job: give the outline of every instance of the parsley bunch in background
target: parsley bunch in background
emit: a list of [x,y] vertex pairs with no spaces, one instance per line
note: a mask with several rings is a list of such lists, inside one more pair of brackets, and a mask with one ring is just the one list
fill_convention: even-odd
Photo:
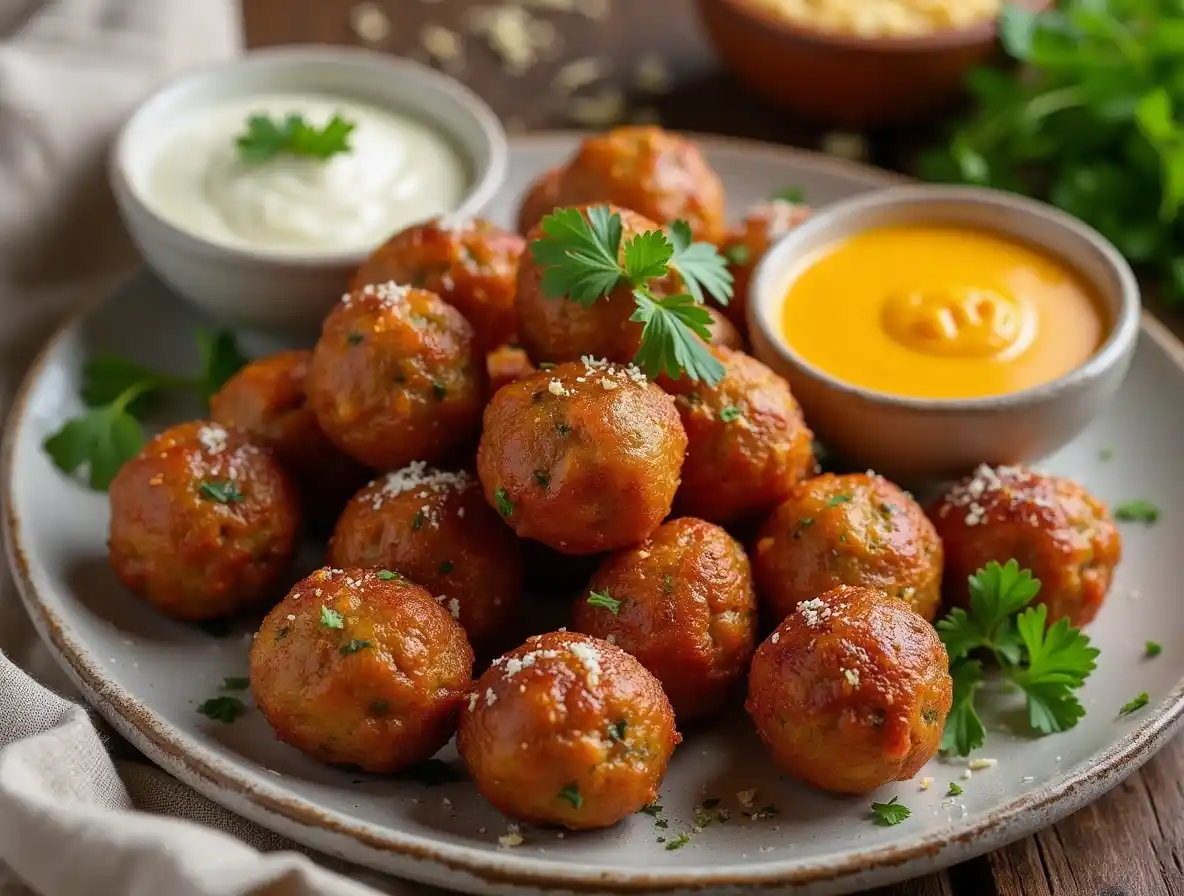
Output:
[[922,159],[921,174],[929,179],[983,185],[1032,195],[1049,201],[1094,226],[1134,264],[1162,280],[1165,299],[1184,303],[1184,33],[1184,7],[1176,0],[1064,0],[1056,8],[1036,14],[1016,6],[1004,6],[1000,28],[1003,46],[1023,67],[1013,72],[985,69],[973,72],[968,83],[979,108],[972,118],[959,124],[948,147]]
[[[583,213],[577,208],[559,208],[541,221],[542,236],[531,244],[532,257],[542,270],[541,287],[548,299],[568,298],[588,308],[623,284],[629,287],[638,307],[630,320],[643,324],[640,347],[634,362],[652,379],[664,374],[677,378],[683,375],[715,385],[725,371],[705,345],[710,339],[711,316],[703,304],[706,294],[725,306],[732,293],[732,278],[721,255],[712,244],[694,242],[688,224],[676,220],[667,231],[650,231],[635,235],[623,243],[622,217],[607,206],[594,206]],[[666,277],[673,269],[688,292],[659,297],[650,286],[650,282]]]
[[1046,605],[1028,606],[1039,592],[1040,584],[1028,570],[1021,570],[1014,559],[1003,566],[992,562],[969,578],[969,609],[956,608],[935,625],[948,652],[954,688],[953,703],[943,736],[942,749],[963,757],[984,744],[986,732],[975,706],[976,695],[983,682],[983,657],[994,659],[1004,676],[1025,694],[1030,726],[1042,735],[1072,729],[1086,712],[1075,693],[1094,669],[1099,651],[1090,645],[1089,638],[1063,618],[1048,626]]

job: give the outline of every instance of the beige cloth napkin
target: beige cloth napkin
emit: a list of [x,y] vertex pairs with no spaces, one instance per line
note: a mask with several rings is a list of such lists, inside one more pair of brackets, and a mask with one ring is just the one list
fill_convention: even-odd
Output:
[[[4,419],[24,367],[67,308],[108,290],[137,260],[120,227],[104,176],[106,149],[117,127],[138,101],[174,71],[233,54],[238,49],[240,12],[236,0],[0,0],[0,420]],[[0,574],[0,834],[0,896],[264,896],[363,896],[377,893],[422,894],[430,891],[297,851],[298,847],[225,811],[139,758],[80,704],[79,697],[36,638],[5,568]],[[107,747],[119,747],[127,759],[114,761]]]

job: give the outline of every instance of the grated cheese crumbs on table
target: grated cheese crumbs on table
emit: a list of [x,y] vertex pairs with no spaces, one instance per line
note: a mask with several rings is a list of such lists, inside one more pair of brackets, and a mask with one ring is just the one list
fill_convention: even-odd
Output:
[[991,768],[997,765],[997,759],[991,758],[979,758],[968,761],[968,769],[974,771],[982,770]]
[[424,461],[415,461],[402,468],[372,482],[370,487],[376,487],[371,497],[371,501],[373,509],[380,509],[388,498],[395,498],[407,492],[417,489],[423,489],[424,493],[445,494],[451,491],[460,491],[468,487],[472,481],[470,475],[464,471],[456,472],[443,471],[428,467]]
[[926,776],[920,781],[919,789],[923,791],[927,791],[932,785],[934,779],[930,776]]
[[355,34],[364,42],[373,44],[382,42],[390,35],[391,29],[390,20],[378,2],[362,2],[353,7],[350,12],[350,25]]
[[198,440],[209,453],[214,455],[221,454],[227,446],[228,432],[220,426],[214,425],[204,425],[199,429]]
[[504,71],[513,76],[523,75],[543,59],[556,57],[560,47],[559,35],[553,23],[532,15],[524,6],[506,4],[472,7],[465,16],[470,33],[482,38],[500,59]]
[[652,52],[647,52],[640,56],[636,64],[634,74],[634,85],[643,92],[651,94],[663,94],[669,92],[673,84],[673,79],[665,59],[659,54]]
[[[376,298],[383,304],[392,308],[396,307],[404,303],[412,288],[408,286],[402,285],[392,281],[386,283],[365,285],[355,293],[359,296]],[[355,292],[347,292],[342,296],[341,303],[348,308],[352,305]]]
[[567,63],[561,67],[552,80],[552,86],[559,94],[568,95],[574,93],[604,78],[608,71],[606,60],[596,57],[583,57]]
[[608,127],[622,121],[627,110],[626,98],[622,90],[614,85],[608,85],[592,96],[570,98],[565,109],[567,116],[571,121],[589,127]]
[[858,669],[846,668],[842,668],[842,673],[847,682],[853,687],[858,687],[860,683],[860,675]]
[[570,651],[584,667],[586,672],[586,684],[593,689],[599,685],[601,669],[599,652],[590,645],[576,642],[567,646]]
[[964,780],[970,780],[973,776],[973,772],[969,767],[963,771],[960,777]]
[[1021,783],[1027,784],[1031,783],[1035,780],[1035,776],[1026,775],[1021,778]]
[[422,28],[419,35],[419,43],[433,60],[449,71],[458,72],[464,69],[464,41],[459,33],[435,23],[427,23]]
[[507,829],[506,833],[498,837],[498,841],[499,847],[509,849],[521,845],[524,841],[519,828],[517,824],[510,824]]
[[571,394],[568,390],[564,388],[561,382],[557,379],[551,379],[548,385],[548,390],[551,394],[562,397]]
[[735,794],[737,800],[743,808],[751,808],[754,803],[757,792],[755,789],[749,789],[740,791]]

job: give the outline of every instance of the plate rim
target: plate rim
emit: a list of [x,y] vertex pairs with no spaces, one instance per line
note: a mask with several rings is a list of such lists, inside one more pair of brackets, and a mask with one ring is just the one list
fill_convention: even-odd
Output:
[[[448,886],[440,873],[463,875],[500,888],[531,887],[583,892],[656,893],[710,888],[794,886],[831,890],[874,874],[878,883],[900,880],[980,855],[1048,826],[1100,796],[1148,761],[1184,723],[1184,677],[1140,724],[1099,754],[1093,763],[1030,792],[963,826],[955,822],[905,844],[849,851],[834,859],[768,861],[752,868],[735,861],[721,868],[616,870],[582,862],[565,862],[442,842],[342,816],[268,782],[253,779],[211,749],[189,743],[184,731],[154,716],[135,696],[104,677],[101,664],[88,662],[82,647],[37,590],[13,499],[17,434],[28,426],[31,395],[53,353],[86,314],[113,294],[111,290],[83,301],[64,318],[30,364],[14,396],[0,446],[0,499],[4,545],[17,591],[43,643],[92,705],[143,753],[197,791],[266,828],[279,824],[297,841],[293,829],[335,835],[369,851],[393,854],[408,864],[392,873]],[[803,167],[887,185],[910,180],[902,175],[811,151],[737,137],[682,132],[709,149],[790,158]],[[1145,309],[1141,313],[1141,335],[1150,339],[1184,372],[1184,343]],[[571,144],[590,132],[568,130],[513,136],[510,141],[511,152]],[[353,850],[338,849],[338,854],[366,865]],[[333,852],[332,846],[304,841],[314,848]],[[437,873],[416,867],[427,862]]]

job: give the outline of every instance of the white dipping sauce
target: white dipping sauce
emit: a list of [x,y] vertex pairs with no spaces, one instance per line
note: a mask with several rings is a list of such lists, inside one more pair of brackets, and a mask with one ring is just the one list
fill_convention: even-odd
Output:
[[[446,138],[418,120],[365,104],[319,95],[276,94],[239,99],[214,106],[184,119],[163,142],[148,177],[145,201],[161,216],[190,233],[216,242],[282,252],[372,250],[402,226],[456,209],[469,186],[469,175],[462,157]],[[280,121],[290,114],[298,114],[319,130],[336,114],[357,126],[347,137],[351,150],[322,159],[280,153],[260,163],[241,162],[235,139],[246,132],[249,117],[263,114]]]

